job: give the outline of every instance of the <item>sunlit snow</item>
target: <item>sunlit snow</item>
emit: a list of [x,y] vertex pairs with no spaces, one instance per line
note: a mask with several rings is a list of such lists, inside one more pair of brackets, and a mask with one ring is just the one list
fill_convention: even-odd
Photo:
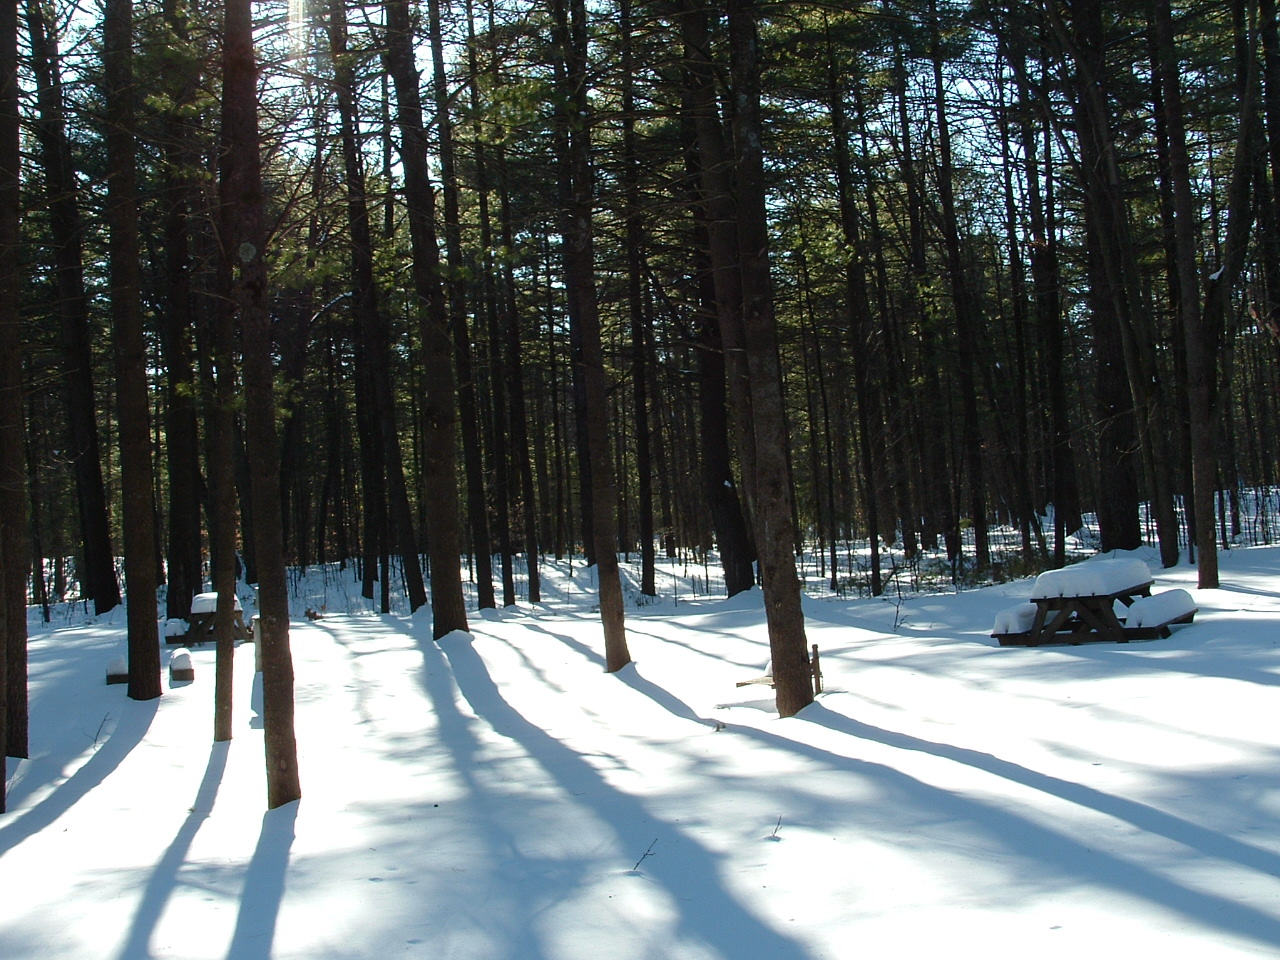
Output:
[[607,675],[588,572],[548,563],[543,569],[544,604],[472,616],[470,633],[431,640],[430,617],[344,613],[337,603],[313,623],[296,610],[292,629],[303,800],[265,813],[260,681],[247,646],[237,650],[235,740],[212,745],[213,648],[191,648],[196,681],[168,686],[159,701],[134,702],[103,673],[123,647],[124,611],[95,619],[79,609],[59,608],[50,627],[31,621],[32,759],[9,764],[9,812],[0,818],[0,959],[14,960],[422,958],[426,960],[865,960],[928,957],[1105,958],[1129,955],[1224,958],[1280,957],[1280,754],[1274,725],[1280,668],[1280,548],[1223,553],[1221,590],[1196,590],[1193,566],[1161,570],[1151,550],[1124,559],[1149,562],[1159,591],[1185,589],[1199,609],[1195,622],[1151,643],[1001,648],[989,634],[996,613],[1028,598],[1033,581],[903,600],[807,601],[808,639],[820,647],[827,691],[795,718],[778,720],[767,685],[738,686],[769,660],[760,594],[693,602],[675,589],[627,613],[633,666]]

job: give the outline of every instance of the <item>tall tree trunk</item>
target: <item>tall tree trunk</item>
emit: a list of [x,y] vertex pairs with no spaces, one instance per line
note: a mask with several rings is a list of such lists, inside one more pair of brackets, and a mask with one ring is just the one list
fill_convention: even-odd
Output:
[[[20,193],[21,173],[16,4],[7,3],[0,10],[0,410],[5,411],[0,422],[0,454],[5,468],[0,478],[0,570],[4,571],[0,595],[0,814],[6,810],[7,756],[28,757],[28,727],[25,595],[20,596],[21,606],[14,605],[11,583],[19,574],[24,584],[28,564],[9,552],[25,540],[25,486],[14,486],[13,464],[22,467],[22,371],[20,325]],[[15,623],[14,608],[22,612]]]
[[[505,367],[509,381],[510,424],[511,432],[510,445],[519,478],[521,514],[527,571],[528,602],[541,603],[540,550],[538,531],[538,501],[534,479],[533,464],[535,454],[530,445],[528,423],[520,319],[516,303],[516,287],[509,256],[502,265],[504,294],[503,303],[505,346]],[[509,187],[506,173],[505,152],[499,144],[496,159],[499,181],[503,245],[508,250],[515,250]]]
[[905,56],[900,40],[895,40],[893,55],[894,82],[901,136],[900,153],[900,173],[906,185],[908,224],[907,267],[911,281],[904,294],[906,307],[918,330],[920,371],[924,385],[924,391],[905,391],[910,411],[905,415],[915,428],[920,470],[930,481],[917,489],[917,506],[903,516],[922,515],[920,535],[926,546],[934,549],[939,534],[943,534],[948,557],[954,564],[959,556],[959,519],[945,478],[958,472],[949,461],[946,439],[948,429],[947,400],[942,387],[936,325],[923,295],[930,281],[927,257],[925,201],[907,106],[907,76]]
[[741,469],[743,502],[748,523],[755,529],[756,492],[755,437],[751,427],[752,392],[747,361],[742,316],[744,300],[741,287],[738,230],[734,207],[734,189],[731,178],[732,159],[728,150],[719,110],[715,77],[716,66],[712,60],[707,8],[694,0],[685,0],[679,19],[684,47],[686,76],[686,110],[691,117],[695,134],[701,195],[699,207],[705,223],[711,273],[714,284],[716,310],[727,381],[728,399],[734,410],[734,440]]
[[635,105],[633,67],[631,0],[622,0],[619,11],[622,40],[622,108],[623,164],[627,293],[632,359],[632,386],[635,411],[638,528],[641,558],[641,593],[647,596],[656,596],[652,477],[651,430],[649,422],[647,324],[643,290],[643,239],[635,126]]
[[[1066,564],[1066,537],[1080,527],[1079,504],[1075,457],[1072,447],[1065,379],[1061,374],[1064,352],[1064,330],[1061,303],[1057,231],[1056,227],[1053,159],[1049,131],[1045,130],[1045,149],[1039,150],[1039,138],[1027,118],[1021,126],[1021,138],[1027,169],[1028,221],[1031,235],[1030,256],[1034,311],[1041,350],[1037,379],[1043,385],[1050,434],[1047,469],[1049,478],[1048,491],[1054,510],[1054,543],[1052,565],[1059,568]],[[1021,85],[1020,107],[1024,118],[1030,116],[1025,55],[1010,54],[1016,72],[1024,81]]]
[[789,717],[813,701],[814,695],[794,551],[793,499],[787,459],[787,429],[769,263],[760,102],[757,10],[754,0],[732,0],[727,4],[733,96],[738,239],[742,282],[743,324],[751,391],[751,425],[755,440],[756,494],[756,544],[759,552],[778,714]]
[[[446,284],[450,326],[457,362],[457,400],[467,498],[467,516],[474,560],[478,609],[490,609],[496,606],[492,564],[492,542],[485,486],[480,423],[465,292],[459,192],[443,47],[438,0],[428,5],[433,69],[433,89],[444,201],[445,246],[448,277]],[[468,29],[468,55],[473,106],[477,104],[479,94],[475,88],[478,72],[473,13],[469,0],[466,5]]]
[[1213,518],[1218,465],[1216,424],[1222,413],[1218,370],[1219,356],[1226,341],[1230,294],[1243,269],[1254,213],[1252,186],[1262,135],[1255,105],[1259,96],[1257,64],[1244,0],[1232,0],[1232,16],[1235,34],[1238,114],[1238,134],[1227,198],[1227,230],[1219,267],[1210,277],[1198,323],[1185,328],[1190,401],[1190,422],[1193,464],[1193,494],[1197,515],[1198,583],[1201,588],[1219,587],[1219,570]]
[[[232,466],[234,455],[234,412],[236,401],[236,375],[234,349],[235,325],[234,306],[220,301],[213,308],[203,355],[212,358],[203,379],[209,392],[205,400],[206,422],[206,461],[208,465],[208,508],[212,585],[218,595],[214,631],[216,649],[214,707],[214,742],[231,740],[233,733],[233,695],[235,643],[234,612],[237,561],[235,556],[237,523],[235,484]],[[230,262],[225,256],[218,267],[224,290],[231,288]],[[254,643],[263,643],[260,629]]]
[[977,403],[976,372],[976,342],[980,329],[966,273],[954,193],[950,127],[944,86],[941,32],[936,0],[930,0],[930,40],[938,153],[938,194],[942,232],[954,314],[962,417],[961,447],[968,483],[970,517],[975,537],[976,564],[980,570],[990,566],[990,557],[986,503],[984,455]]
[[853,191],[853,174],[848,141],[849,132],[844,89],[828,33],[827,54],[828,104],[842,233],[848,249],[845,265],[845,285],[853,356],[855,401],[857,406],[858,440],[863,477],[863,502],[870,544],[870,584],[873,597],[884,593],[881,566],[879,505],[880,467],[884,460],[883,424],[873,371],[878,368],[873,320],[864,267],[865,252]]
[[264,253],[266,238],[257,111],[257,71],[254,56],[250,0],[225,0],[222,118],[222,152],[219,188],[221,233],[233,283],[228,295],[240,320],[246,428],[249,457],[253,465],[251,483],[260,613],[258,642],[261,646],[264,730],[268,809],[276,808],[301,797],[295,730],[294,675],[290,650],[288,598],[284,560],[279,477],[279,451],[275,419],[270,311]]
[[103,614],[121,602],[111,541],[106,493],[102,475],[83,260],[83,227],[79,209],[77,184],[67,135],[57,45],[47,28],[42,7],[36,0],[27,0],[27,18],[37,90],[38,116],[34,125],[40,148],[40,160],[48,193],[49,226],[53,247],[62,353],[62,369],[67,401],[69,454],[75,479],[84,568],[79,571],[83,592],[93,599],[96,613]]
[[138,198],[135,151],[135,90],[132,66],[133,16],[131,0],[109,0],[105,7],[103,33],[108,166],[106,219],[110,226],[109,257],[111,284],[111,310],[117,384],[128,630],[129,673],[128,696],[144,701],[161,695],[155,547],[155,513],[147,379],[147,359],[141,307],[141,262],[138,232]]
[[560,227],[564,242],[564,277],[570,322],[579,334],[581,351],[579,361],[584,391],[588,458],[591,472],[592,530],[607,670],[612,673],[631,663],[624,626],[624,606],[618,567],[617,502],[609,445],[608,401],[600,321],[594,275],[593,180],[590,159],[590,120],[587,91],[587,15],[584,0],[569,0],[568,11],[563,0],[552,0],[564,60],[566,88],[563,92],[562,122],[567,126],[567,155],[563,158],[569,172],[570,198]]
[[[161,348],[167,374],[165,380],[165,432],[169,498],[168,511],[166,616],[181,619],[189,617],[191,599],[203,586],[201,529],[199,496],[201,485],[195,375],[190,339],[196,319],[191,278],[190,222],[195,194],[191,171],[198,169],[198,152],[191,146],[191,126],[182,113],[190,111],[200,69],[193,57],[177,60],[173,73],[165,77],[167,99],[174,107],[162,117],[164,166],[163,174],[166,301],[161,334]],[[188,42],[185,17],[180,14],[176,0],[165,0],[163,12],[168,29],[181,46]]]
[[424,474],[434,507],[428,513],[427,537],[430,559],[433,632],[436,639],[454,630],[468,629],[460,569],[461,541],[456,467],[457,431],[457,393],[453,351],[449,333],[448,310],[440,274],[439,251],[434,223],[434,203],[427,165],[427,148],[407,0],[388,0],[387,62],[396,90],[398,124],[402,134],[401,159],[405,177],[405,197],[413,254],[412,275],[417,302],[415,306],[424,368],[432,372],[426,384],[426,424]]
[[[1122,491],[1125,502],[1113,498],[1112,531],[1102,533],[1106,549],[1132,549],[1141,544],[1137,489],[1128,495],[1125,473],[1137,471],[1125,461],[1137,458],[1147,477],[1149,497],[1156,520],[1163,565],[1170,566],[1178,561],[1177,526],[1173,508],[1171,474],[1151,319],[1140,298],[1140,273],[1134,248],[1107,92],[1111,82],[1106,55],[1106,35],[1101,0],[1072,0],[1073,33],[1063,39],[1071,49],[1075,66],[1075,101],[1073,105],[1079,148],[1079,164],[1094,277],[1091,287],[1099,336],[1094,350],[1100,361],[1099,384],[1102,423],[1129,432],[1124,420],[1131,420],[1137,447],[1129,452],[1130,438],[1118,434],[1103,447],[1115,455],[1103,460],[1102,497]],[[1113,382],[1122,370],[1129,387],[1129,413],[1122,409],[1123,402]],[[1118,483],[1113,485],[1106,475],[1115,472]],[[1101,327],[1115,323],[1115,332]]]
[[[733,232],[732,206],[708,45],[708,29],[705,9],[687,2],[677,5],[685,57],[683,120],[688,171],[693,184],[693,220],[699,250],[706,252],[697,265],[699,302],[697,338],[699,431],[702,486],[719,552],[728,597],[750,589],[755,585],[754,552],[745,505],[734,480],[728,411],[730,367],[734,372],[734,406],[749,405],[741,350],[726,351],[721,332],[726,328],[740,329],[741,299],[736,267],[736,240]],[[751,446],[747,437],[737,433],[745,487]],[[741,426],[735,417],[735,431]]]
[[[353,288],[352,313],[357,337],[363,340],[372,400],[372,441],[381,445],[387,497],[390,544],[400,556],[411,612],[426,604],[426,595],[407,493],[397,411],[390,369],[390,322],[380,302],[373,268],[373,244],[354,99],[354,78],[347,47],[345,3],[337,0],[330,4],[329,33],[335,73],[335,93],[338,104],[344,164]],[[388,580],[383,578],[384,606]]]

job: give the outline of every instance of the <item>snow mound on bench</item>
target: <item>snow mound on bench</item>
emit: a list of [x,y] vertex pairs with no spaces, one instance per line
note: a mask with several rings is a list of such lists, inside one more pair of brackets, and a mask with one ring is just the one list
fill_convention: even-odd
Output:
[[1151,579],[1150,571],[1143,561],[1130,558],[1115,558],[1099,560],[1093,560],[1056,570],[1047,571],[1038,576],[1031,593],[1032,600],[1054,597],[1106,596],[1126,589],[1148,583]]
[[1150,627],[1165,624],[1196,611],[1197,607],[1191,595],[1184,589],[1173,589],[1136,600],[1129,609],[1126,621],[1126,627]]
[[1031,629],[1037,610],[1035,603],[1027,602],[1002,610],[997,613],[992,631],[993,635],[1024,633]]

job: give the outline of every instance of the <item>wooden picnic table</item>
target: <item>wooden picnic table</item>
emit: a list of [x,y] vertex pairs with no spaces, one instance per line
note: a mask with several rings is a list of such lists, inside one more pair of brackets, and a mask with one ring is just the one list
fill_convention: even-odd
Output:
[[[166,644],[195,644],[215,641],[215,618],[217,599],[217,593],[202,593],[195,596],[192,601],[191,612],[187,619],[187,631],[183,634],[166,637]],[[233,621],[233,632],[237,640],[246,641],[252,638],[252,633],[244,623],[242,608],[238,598],[234,600]]]
[[1002,645],[1034,646],[1049,643],[1067,643],[1074,644],[1105,641],[1124,643],[1129,641],[1124,622],[1116,615],[1115,606],[1117,602],[1128,608],[1140,597],[1150,596],[1152,580],[1102,594],[1033,597],[1031,601],[1037,608],[1031,629],[1024,634],[1007,634],[998,639]]
[[[1119,558],[1094,561],[1043,573],[1036,580],[1029,602],[1000,614],[993,635],[1002,646],[1035,646],[1046,644],[1105,642],[1127,643],[1132,640],[1168,637],[1170,624],[1192,622],[1196,609],[1191,597],[1181,590],[1169,591],[1151,599],[1152,578],[1146,564],[1139,560]],[[1123,613],[1142,601],[1141,616],[1127,616]]]

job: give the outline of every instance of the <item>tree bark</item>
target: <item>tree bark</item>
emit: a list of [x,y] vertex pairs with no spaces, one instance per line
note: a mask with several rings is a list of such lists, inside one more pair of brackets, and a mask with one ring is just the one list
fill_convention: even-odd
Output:
[[427,166],[427,148],[414,56],[407,0],[388,0],[388,68],[396,88],[397,120],[402,136],[401,157],[405,178],[405,197],[413,252],[412,277],[417,298],[416,311],[424,368],[430,371],[426,393],[426,422],[424,465],[427,487],[433,497],[433,509],[427,514],[430,558],[433,634],[437,639],[454,630],[468,629],[460,570],[461,542],[456,467],[457,430],[456,383],[453,352],[449,334],[448,309],[440,275],[439,252],[434,223],[434,204]]
[[633,401],[634,405],[639,537],[641,558],[641,593],[647,596],[656,596],[651,446],[648,387],[648,358],[643,281],[643,239],[635,126],[635,106],[631,0],[621,0],[619,11],[622,48],[622,107],[623,173],[627,298],[631,340]]
[[138,196],[135,150],[135,91],[132,65],[133,15],[131,0],[109,0],[104,12],[103,49],[106,102],[106,141],[108,160],[106,219],[110,226],[109,261],[111,284],[111,311],[116,372],[126,581],[129,667],[128,696],[144,701],[161,696],[155,545],[155,512],[148,396],[147,361],[141,306],[141,261],[138,228]]
[[245,400],[245,424],[249,455],[260,612],[258,642],[261,646],[264,730],[268,809],[274,809],[301,797],[295,730],[294,675],[290,650],[288,599],[284,560],[279,479],[279,449],[275,422],[270,315],[264,247],[267,239],[263,216],[263,197],[257,111],[257,71],[254,56],[250,0],[225,0],[222,118],[222,150],[219,191],[223,255],[228,258],[232,284],[228,297],[239,315]]
[[[0,480],[0,571],[5,571],[0,586],[0,814],[6,810],[7,756],[28,757],[28,723],[25,591],[18,596],[21,605],[14,605],[12,583],[17,577],[24,586],[28,565],[21,561],[23,550],[16,561],[10,551],[25,540],[25,484],[14,487],[13,464],[22,467],[22,387],[20,285],[20,195],[21,173],[16,3],[7,3],[0,7],[0,410],[7,411],[0,421],[0,456],[5,468]],[[23,614],[15,623],[14,608]]]
[[800,589],[793,550],[793,498],[787,459],[787,430],[770,275],[760,105],[757,10],[754,0],[732,0],[727,4],[734,111],[733,119],[737,197],[736,218],[738,229],[744,338],[750,379],[752,433],[755,440],[756,494],[756,542],[760,560],[778,714],[790,717],[814,700]]
[[579,334],[581,351],[577,361],[584,389],[587,450],[591,473],[592,529],[607,672],[616,672],[631,662],[625,631],[623,598],[618,568],[617,501],[608,438],[608,400],[599,311],[594,277],[593,188],[590,160],[590,121],[587,92],[587,15],[584,0],[571,0],[567,11],[563,0],[553,0],[564,60],[566,89],[562,90],[567,132],[567,154],[563,159],[569,173],[570,197],[561,224],[564,247],[564,277],[570,322]]
[[41,6],[36,0],[27,0],[27,18],[37,90],[38,115],[34,123],[48,196],[50,234],[52,238],[67,409],[69,454],[73,465],[84,566],[79,572],[83,592],[93,599],[96,614],[103,614],[121,603],[111,539],[106,494],[102,472],[83,260],[83,229],[72,157],[67,135],[56,39],[49,35]]
[[[367,398],[371,403],[371,441],[380,445],[387,498],[390,544],[400,556],[411,612],[426,604],[426,594],[407,492],[397,410],[390,370],[390,320],[382,307],[374,274],[372,236],[365,178],[360,154],[358,124],[354,100],[354,77],[347,45],[345,4],[337,0],[330,4],[329,29],[335,76],[334,87],[338,105],[345,175],[353,291],[352,314],[357,338],[362,339],[370,389]],[[384,606],[388,580],[384,576]]]

